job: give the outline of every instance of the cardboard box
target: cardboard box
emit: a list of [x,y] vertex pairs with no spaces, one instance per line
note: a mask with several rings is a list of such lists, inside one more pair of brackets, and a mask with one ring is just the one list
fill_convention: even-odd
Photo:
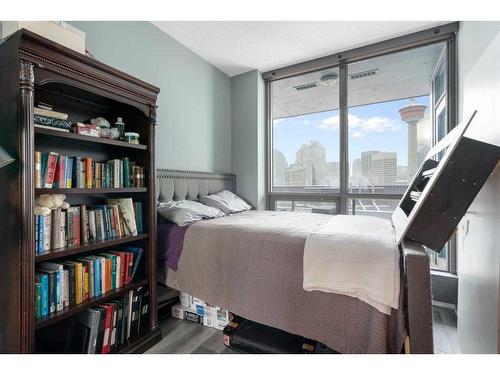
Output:
[[203,325],[206,326],[215,328],[217,324],[217,308],[214,306],[204,306]]
[[85,33],[63,21],[2,21],[1,27],[2,37],[4,39],[13,33],[23,28],[35,33],[82,54],[85,54]]
[[219,330],[223,330],[225,327],[231,320],[233,316],[232,315],[227,309],[217,307],[217,315],[216,313],[217,318],[215,322],[214,328],[218,329]]
[[199,324],[203,324],[203,316],[198,314],[194,309],[184,307],[179,303],[172,307],[172,317],[183,320],[196,323]]

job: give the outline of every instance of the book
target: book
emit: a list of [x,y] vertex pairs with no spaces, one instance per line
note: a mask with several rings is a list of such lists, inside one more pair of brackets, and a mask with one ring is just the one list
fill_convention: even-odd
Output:
[[71,122],[70,122],[66,120],[34,114],[34,124],[37,125],[41,125],[50,127],[56,129],[66,129],[69,131],[71,128]]
[[89,237],[88,235],[89,231],[89,226],[87,213],[86,209],[86,205],[80,205],[80,226],[81,232],[80,230],[81,243],[88,243]]
[[133,281],[139,267],[140,262],[141,262],[144,249],[136,247],[126,247],[126,252],[130,252],[134,254],[133,258],[132,267],[130,278],[130,281]]
[[105,324],[106,318],[106,309],[103,308],[99,306],[96,306],[91,309],[95,310],[100,312],[99,321],[99,325],[97,337],[95,353],[102,353],[103,346],[104,342]]
[[47,156],[46,167],[46,171],[44,175],[45,178],[43,187],[48,188],[52,188],[53,183],[54,181],[55,171],[57,163],[58,153],[54,152],[50,152]]
[[70,130],[68,129],[63,128],[48,126],[50,125],[34,124],[34,127],[38,128],[42,128],[52,130],[63,132],[68,132],[69,134]]
[[68,289],[69,297],[69,304],[74,306],[77,302],[76,301],[76,273],[75,271],[76,267],[75,263],[70,262],[66,261],[61,262],[65,271],[68,271],[69,281]]
[[39,272],[35,272],[35,282],[40,284],[41,288],[40,292],[41,302],[41,306],[40,317],[46,317],[49,313],[49,275],[45,273]]
[[104,333],[102,351],[103,354],[108,353],[110,352],[111,346],[111,338],[112,320],[113,310],[112,312],[112,307],[108,305],[100,305],[98,306],[106,310],[105,316]]
[[141,294],[141,304],[139,322],[139,332],[141,333],[145,332],[149,330],[150,318],[150,296],[148,288],[140,287],[139,290]]
[[123,217],[125,225],[128,229],[130,235],[137,235],[137,228],[135,218],[133,203],[131,198],[118,198],[114,199],[108,199],[107,204],[113,205],[117,205],[120,207],[121,213]]
[[51,249],[57,249],[65,246],[65,241],[62,237],[61,228],[61,208],[57,208],[52,210],[51,217]]
[[41,178],[41,152],[39,151],[35,151],[34,158],[34,178],[35,188],[40,188],[42,187]]
[[143,221],[142,206],[142,202],[133,202],[134,206],[134,216],[136,220],[137,228],[137,232],[138,234],[142,234],[143,232]]
[[64,188],[66,183],[65,178],[65,174],[66,157],[63,155],[59,155],[57,161],[54,179],[53,187],[60,188]]
[[67,120],[68,118],[68,114],[51,110],[45,108],[35,107],[34,108],[34,114],[37,115],[41,116],[46,117],[63,120]]
[[139,333],[139,321],[141,309],[141,300],[142,294],[141,296],[140,290],[133,290],[132,299],[131,313],[130,318],[130,337],[134,337],[138,335]]
[[42,315],[42,288],[41,283],[35,282],[35,319],[40,319]]
[[88,328],[89,336],[88,343],[86,347],[85,353],[90,354],[96,353],[97,344],[99,331],[99,325],[100,321],[101,311],[93,309],[87,309],[75,317],[75,323],[80,324]]
[[66,161],[66,174],[65,172],[66,180],[66,188],[72,188],[73,172],[73,166],[74,158],[70,157],[68,157]]

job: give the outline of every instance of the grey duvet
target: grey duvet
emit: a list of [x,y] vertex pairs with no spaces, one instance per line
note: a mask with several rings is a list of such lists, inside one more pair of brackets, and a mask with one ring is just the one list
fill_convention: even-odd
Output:
[[[163,282],[171,287],[188,293],[211,303],[228,309],[236,314],[263,324],[316,340],[341,353],[400,353],[406,333],[402,309],[392,310],[390,315],[385,315],[373,307],[355,298],[338,294],[315,291],[307,293],[303,288],[303,258],[305,241],[308,234],[319,226],[327,222],[330,216],[319,214],[266,211],[248,211],[222,218],[197,222],[190,226],[186,232],[177,271],[163,269]],[[400,307],[402,302],[404,288],[401,288]]]

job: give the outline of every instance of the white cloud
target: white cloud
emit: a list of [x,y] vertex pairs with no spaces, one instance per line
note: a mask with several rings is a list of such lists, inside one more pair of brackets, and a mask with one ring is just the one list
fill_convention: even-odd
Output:
[[[394,131],[400,128],[399,122],[389,118],[385,117],[376,116],[368,118],[361,118],[352,114],[348,114],[349,131],[351,132],[351,136],[357,138],[365,137],[366,133],[373,132],[381,133],[390,130]],[[335,115],[324,119],[318,125],[319,128],[327,130],[338,130],[340,121],[339,119],[339,115]]]

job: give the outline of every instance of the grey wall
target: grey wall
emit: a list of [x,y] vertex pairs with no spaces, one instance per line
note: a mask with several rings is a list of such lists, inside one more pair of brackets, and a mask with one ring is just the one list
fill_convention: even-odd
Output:
[[210,172],[231,172],[231,82],[230,78],[149,22],[69,22],[85,32],[87,49],[99,60],[120,70],[160,87],[161,91],[158,100],[158,126],[156,136],[156,159],[157,167]]
[[232,119],[232,162],[233,172],[237,177],[237,193],[246,200],[254,207],[261,209],[265,209],[265,131],[264,84],[258,71],[252,71],[233,77],[231,81],[232,99],[231,107]]
[[[483,188],[459,226],[458,241],[458,337],[461,350],[465,353],[500,353],[499,308],[500,274],[500,241],[498,235],[500,227],[500,170],[498,166]],[[478,112],[467,135],[500,145],[500,22],[463,22],[460,26],[458,41],[459,116],[463,118],[477,108]]]

